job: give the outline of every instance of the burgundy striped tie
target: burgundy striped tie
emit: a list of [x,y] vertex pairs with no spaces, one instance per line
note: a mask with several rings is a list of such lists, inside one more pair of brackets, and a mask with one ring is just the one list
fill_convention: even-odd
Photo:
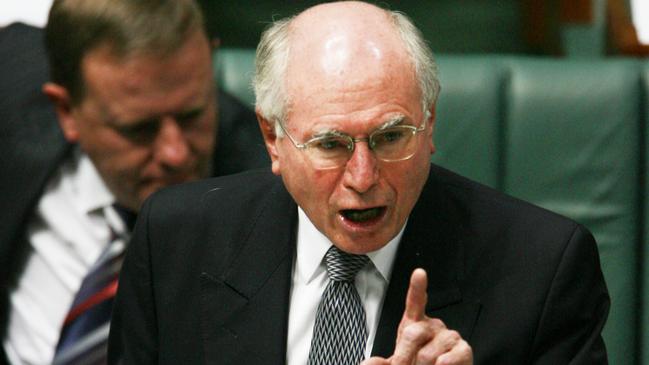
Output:
[[[54,358],[53,365],[101,365],[106,364],[107,344],[110,318],[117,285],[118,276],[124,256],[124,240],[113,232],[110,244],[101,255],[82,282],[80,289],[76,295],[70,310],[64,321]],[[125,223],[129,226],[131,222],[125,219]],[[118,211],[120,215],[124,212]]]

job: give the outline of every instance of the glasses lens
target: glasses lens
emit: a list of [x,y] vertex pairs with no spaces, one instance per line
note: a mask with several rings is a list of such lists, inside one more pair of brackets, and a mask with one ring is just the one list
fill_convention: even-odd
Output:
[[341,166],[345,164],[352,152],[352,142],[349,137],[341,136],[325,136],[323,137],[314,139],[309,141],[307,150],[314,165],[320,168],[332,168]]
[[394,161],[409,158],[414,152],[416,138],[414,138],[415,130],[414,128],[407,126],[397,126],[377,131],[370,136],[370,143],[378,158],[387,161]]

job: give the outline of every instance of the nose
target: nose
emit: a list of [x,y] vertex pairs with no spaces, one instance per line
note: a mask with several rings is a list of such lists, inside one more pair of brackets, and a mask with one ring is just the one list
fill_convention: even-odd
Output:
[[352,155],[345,166],[345,171],[343,177],[343,184],[348,188],[360,193],[364,193],[370,190],[378,181],[379,174],[378,161],[366,142],[361,143],[356,143],[354,151]]
[[154,156],[163,166],[174,169],[181,168],[188,162],[190,155],[190,147],[181,127],[173,117],[164,117],[161,122],[160,129],[154,145]]

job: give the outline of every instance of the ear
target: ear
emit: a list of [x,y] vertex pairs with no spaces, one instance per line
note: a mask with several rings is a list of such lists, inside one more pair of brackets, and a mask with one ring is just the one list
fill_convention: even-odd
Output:
[[79,132],[76,118],[73,115],[71,101],[69,94],[66,88],[58,84],[49,82],[43,85],[42,91],[54,105],[58,118],[59,124],[67,141],[74,143],[78,141],[79,137]]
[[257,117],[260,128],[265,144],[267,150],[271,159],[273,173],[280,176],[280,165],[277,148],[278,138],[275,132],[275,128],[274,124],[269,121],[264,117],[260,113],[257,108],[256,113]]
[[434,142],[434,133],[436,118],[436,104],[432,104],[429,110],[428,125],[426,132],[426,136],[428,141],[430,145],[430,153],[431,155],[435,153],[436,152],[436,148]]

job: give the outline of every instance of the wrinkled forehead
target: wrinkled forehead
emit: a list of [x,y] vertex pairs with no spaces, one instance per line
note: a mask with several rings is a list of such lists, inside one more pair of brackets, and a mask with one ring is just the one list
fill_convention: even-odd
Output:
[[352,3],[349,10],[349,3],[334,3],[334,6],[324,7],[323,11],[308,11],[295,18],[290,31],[290,43],[286,79],[286,88],[290,105],[289,114],[315,118],[326,115],[344,115],[352,120],[352,113],[362,114],[359,119],[366,120],[385,111],[406,112],[390,105],[419,105],[420,90],[415,77],[414,67],[401,38],[389,15],[383,10],[369,5]]

